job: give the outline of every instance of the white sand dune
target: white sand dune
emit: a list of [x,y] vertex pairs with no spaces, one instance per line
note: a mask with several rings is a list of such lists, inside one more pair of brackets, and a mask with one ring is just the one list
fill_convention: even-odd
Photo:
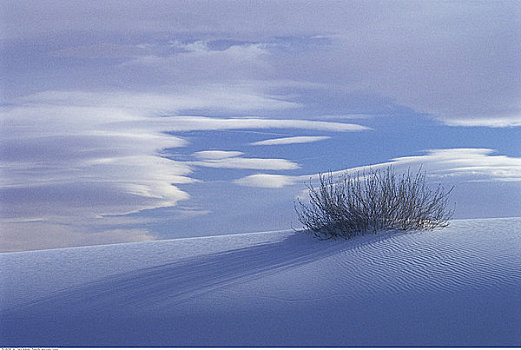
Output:
[[319,241],[301,233],[273,232],[15,253],[0,254],[1,280],[0,342],[2,346],[392,346],[521,346],[521,218],[499,219],[456,220],[447,228],[430,232],[388,233],[358,237],[348,241]]

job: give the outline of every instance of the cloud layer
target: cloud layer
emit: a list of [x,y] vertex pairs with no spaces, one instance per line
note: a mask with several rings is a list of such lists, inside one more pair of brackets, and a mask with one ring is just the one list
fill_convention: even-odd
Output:
[[298,164],[284,159],[247,158],[239,157],[244,153],[235,151],[201,151],[194,154],[196,158],[200,158],[200,161],[194,161],[189,164],[197,166],[216,168],[241,169],[272,170],[290,170],[299,168]]
[[295,137],[291,137],[272,139],[265,140],[251,143],[251,145],[261,146],[262,145],[284,145],[291,144],[306,143],[315,142],[331,138],[328,136],[297,136]]
[[[196,151],[194,161],[177,161],[166,157],[165,149],[183,149],[190,144],[184,137],[171,135],[176,132],[254,129],[312,129],[336,132],[362,131],[368,128],[356,124],[303,120],[244,117],[225,118],[175,115],[180,111],[193,107],[225,111],[242,112],[246,102],[234,104],[230,102],[248,96],[251,110],[258,108],[281,110],[294,106],[291,102],[271,99],[260,92],[241,92],[213,90],[206,87],[201,91],[161,94],[72,92],[53,91],[20,98],[1,110],[2,129],[0,190],[3,204],[0,213],[7,227],[2,242],[12,244],[12,237],[27,237],[15,234],[20,226],[28,226],[27,222],[36,220],[53,232],[71,231],[71,238],[78,235],[78,218],[100,218],[112,215],[122,215],[150,209],[176,206],[178,202],[191,198],[187,191],[180,189],[179,185],[197,182],[191,175],[195,167],[266,170],[290,170],[299,168],[298,164],[286,159],[245,157],[241,151]],[[103,234],[91,234],[76,240],[78,244],[123,241],[124,232],[105,229]],[[150,238],[150,234],[136,235],[136,229],[130,229],[127,234],[133,239]],[[59,237],[50,233],[50,237]]]
[[[345,173],[359,172],[391,166],[398,169],[417,168],[421,167],[428,172],[430,178],[458,178],[464,181],[490,181],[521,182],[521,158],[498,155],[493,155],[494,150],[473,148],[458,148],[456,149],[439,149],[427,151],[424,155],[399,157],[393,159],[388,162],[334,171],[333,175],[339,175]],[[279,188],[290,185],[301,184],[310,180],[319,178],[317,174],[295,176],[264,174],[255,174],[235,180],[236,184],[243,186],[270,188]]]
[[[18,217],[49,215],[69,215],[74,212],[90,215],[122,214],[146,209],[176,205],[178,201],[190,198],[187,193],[172,185],[194,182],[190,177],[192,166],[223,168],[286,170],[299,168],[297,164],[284,159],[238,158],[243,153],[201,152],[195,155],[201,159],[188,164],[161,157],[163,149],[184,147],[188,142],[182,138],[163,133],[199,130],[262,129],[270,128],[309,129],[336,131],[361,131],[368,128],[354,124],[316,121],[249,118],[218,118],[191,116],[163,116],[157,111],[174,113],[190,106],[203,106],[203,100],[197,95],[133,94],[101,94],[57,91],[39,94],[21,99],[16,107],[5,107],[2,111],[2,193],[7,205],[3,209],[3,216]],[[205,95],[205,108],[230,109],[226,101],[218,100],[224,95],[218,90],[215,96]],[[250,98],[268,108],[286,109],[290,104],[259,96]],[[234,96],[228,91],[228,101],[243,97],[244,93]],[[243,108],[241,104],[232,104],[239,112]]]
[[[5,25],[2,34],[7,41],[41,39],[50,36],[56,41],[68,33],[84,32],[101,33],[103,41],[89,40],[75,45],[64,39],[60,49],[53,51],[55,55],[82,58],[120,58],[118,71],[141,79],[154,76],[161,85],[173,80],[186,86],[194,82],[216,83],[246,81],[272,82],[278,80],[309,83],[328,88],[336,87],[348,92],[359,91],[382,96],[422,113],[428,113],[447,125],[496,127],[519,126],[521,87],[519,76],[521,72],[521,25],[518,19],[521,13],[521,5],[517,2],[448,2],[426,1],[412,4],[406,1],[386,2],[349,1],[323,4],[292,1],[265,1],[247,5],[240,1],[207,2],[157,1],[152,8],[143,2],[133,1],[121,6],[120,0],[86,2],[72,7],[58,2],[12,2],[4,7]],[[124,42],[120,36],[133,38]]]

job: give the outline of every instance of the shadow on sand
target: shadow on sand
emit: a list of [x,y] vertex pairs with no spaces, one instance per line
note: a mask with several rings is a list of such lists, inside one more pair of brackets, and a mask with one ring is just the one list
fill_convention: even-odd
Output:
[[166,302],[170,304],[180,303],[190,298],[238,281],[256,279],[287,269],[300,266],[327,257],[340,251],[351,249],[383,239],[388,235],[365,237],[357,237],[349,242],[343,240],[333,241],[319,241],[300,231],[278,242],[256,245],[249,247],[178,260],[174,262],[110,276],[99,280],[57,292],[50,296],[17,306],[5,311],[36,311],[35,309],[54,311],[65,309],[69,312],[85,310],[102,310],[106,308],[135,308],[151,306],[157,303]]

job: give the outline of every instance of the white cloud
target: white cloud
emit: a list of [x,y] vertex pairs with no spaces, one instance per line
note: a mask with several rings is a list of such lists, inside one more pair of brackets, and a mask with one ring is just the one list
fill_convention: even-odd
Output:
[[216,168],[243,169],[270,170],[287,170],[298,169],[299,165],[290,161],[283,159],[247,158],[231,157],[231,158],[208,160],[191,162],[194,166],[198,166]]
[[504,116],[492,116],[476,118],[459,118],[441,119],[441,121],[450,126],[475,127],[485,127],[498,128],[513,127],[517,127],[521,126],[521,111],[518,115]]
[[369,130],[367,127],[356,124],[317,121],[309,120],[285,119],[267,119],[251,117],[243,118],[215,118],[196,116],[175,116],[168,118],[164,118],[156,122],[167,130],[174,131],[209,130],[257,129],[273,129],[277,128],[288,129],[303,129],[342,132],[351,132]]
[[209,151],[204,151],[194,152],[196,153],[192,154],[198,158],[203,159],[218,160],[233,157],[239,156],[243,154],[243,152],[233,151],[228,151],[213,150]]
[[[110,91],[93,92],[85,91],[66,91],[54,90],[41,92],[11,101],[14,104],[28,106],[62,106],[63,108],[72,107],[76,108],[85,107],[91,108],[96,107],[111,109],[116,113],[127,112],[147,112],[155,114],[179,114],[182,110],[199,109],[208,109],[234,113],[259,110],[265,111],[282,110],[299,107],[298,103],[285,100],[282,96],[266,93],[263,88],[258,88],[247,83],[237,83],[232,85],[220,83],[196,85],[187,84],[175,89],[171,89],[167,92],[153,93],[148,92]],[[128,115],[123,118],[128,119]]]
[[165,148],[183,148],[188,142],[180,137],[165,134],[165,131],[288,128],[338,131],[359,131],[367,129],[361,125],[306,120],[272,119],[255,117],[239,118],[218,118],[174,115],[180,110],[192,108],[244,111],[251,102],[251,108],[286,109],[296,104],[266,96],[255,90],[223,90],[214,86],[198,90],[194,88],[177,93],[146,94],[138,93],[102,93],[71,91],[67,92],[49,91],[14,100],[10,106],[0,109],[3,135],[0,157],[2,161],[0,182],[2,194],[2,216],[10,218],[55,217],[69,218],[72,223],[79,216],[92,218],[140,211],[146,209],[174,206],[180,201],[188,199],[190,195],[175,185],[196,182],[191,176],[193,166],[225,168],[269,170],[294,170],[300,166],[288,160],[239,157],[243,152],[231,151],[204,151],[193,154],[200,159],[191,163],[174,161],[161,156]]
[[247,176],[240,179],[233,181],[238,185],[250,187],[271,188],[280,188],[286,186],[295,184],[295,183],[299,177],[293,176],[280,175],[268,174],[255,174],[253,175]]
[[505,155],[493,155],[494,151],[490,149],[470,148],[459,148],[455,149],[443,149],[429,150],[425,155],[419,156],[402,157],[393,159],[391,163],[396,165],[425,164],[425,168],[433,173],[433,175],[440,177],[452,177],[456,176],[463,177],[467,177],[471,180],[506,181],[521,181],[521,158],[504,156]]
[[171,184],[175,183],[187,183],[192,181],[188,176],[191,172],[190,167],[185,164],[165,159],[159,155],[161,150],[168,147],[183,147],[187,142],[180,138],[166,135],[152,125],[138,124],[147,118],[134,111],[100,105],[80,105],[61,103],[43,103],[37,99],[18,106],[2,109],[2,120],[4,135],[2,139],[2,176],[0,180],[4,205],[2,212],[3,216],[62,215],[72,217],[79,215],[96,216],[110,214],[121,214],[151,208],[175,205],[178,201],[189,198],[188,194]]
[[315,119],[326,120],[337,120],[356,119],[367,119],[372,117],[372,115],[362,114],[347,114],[345,115],[322,115],[315,118]]
[[298,169],[299,165],[288,160],[284,159],[249,158],[239,157],[244,154],[243,152],[233,151],[212,151],[199,151],[192,154],[197,158],[202,160],[190,162],[191,165],[213,168],[240,169],[272,170],[285,170]]
[[214,150],[210,151],[200,151],[193,154],[196,158],[203,159],[200,161],[196,161],[190,162],[191,165],[198,166],[216,168],[241,169],[272,170],[290,170],[299,168],[298,164],[292,162],[284,159],[245,158],[239,156],[243,155],[243,152],[233,151],[225,151]]
[[[354,173],[391,166],[397,169],[417,168],[422,167],[430,177],[441,178],[456,178],[460,181],[483,181],[506,182],[521,181],[521,158],[501,155],[493,155],[494,151],[490,149],[472,148],[456,148],[454,149],[437,149],[426,151],[425,155],[400,157],[392,159],[388,162],[334,171],[333,175],[340,175],[346,172]],[[236,180],[235,183],[242,186],[274,188],[299,184],[318,178],[318,174],[294,176],[284,175],[256,174]]]
[[291,144],[308,143],[315,142],[328,139],[331,137],[329,136],[298,136],[296,137],[290,137],[271,139],[255,142],[251,143],[251,145],[284,145]]

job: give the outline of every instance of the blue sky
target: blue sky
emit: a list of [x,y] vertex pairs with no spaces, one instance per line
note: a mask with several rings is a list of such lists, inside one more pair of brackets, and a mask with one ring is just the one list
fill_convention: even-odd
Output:
[[282,229],[299,226],[293,210],[294,199],[304,194],[306,182],[318,173],[392,165],[397,169],[422,167],[429,173],[429,181],[455,187],[456,218],[520,216],[521,212],[521,48],[521,7],[518,1],[427,1],[104,1],[80,2],[58,1],[2,1],[2,108],[0,241],[2,252]]

